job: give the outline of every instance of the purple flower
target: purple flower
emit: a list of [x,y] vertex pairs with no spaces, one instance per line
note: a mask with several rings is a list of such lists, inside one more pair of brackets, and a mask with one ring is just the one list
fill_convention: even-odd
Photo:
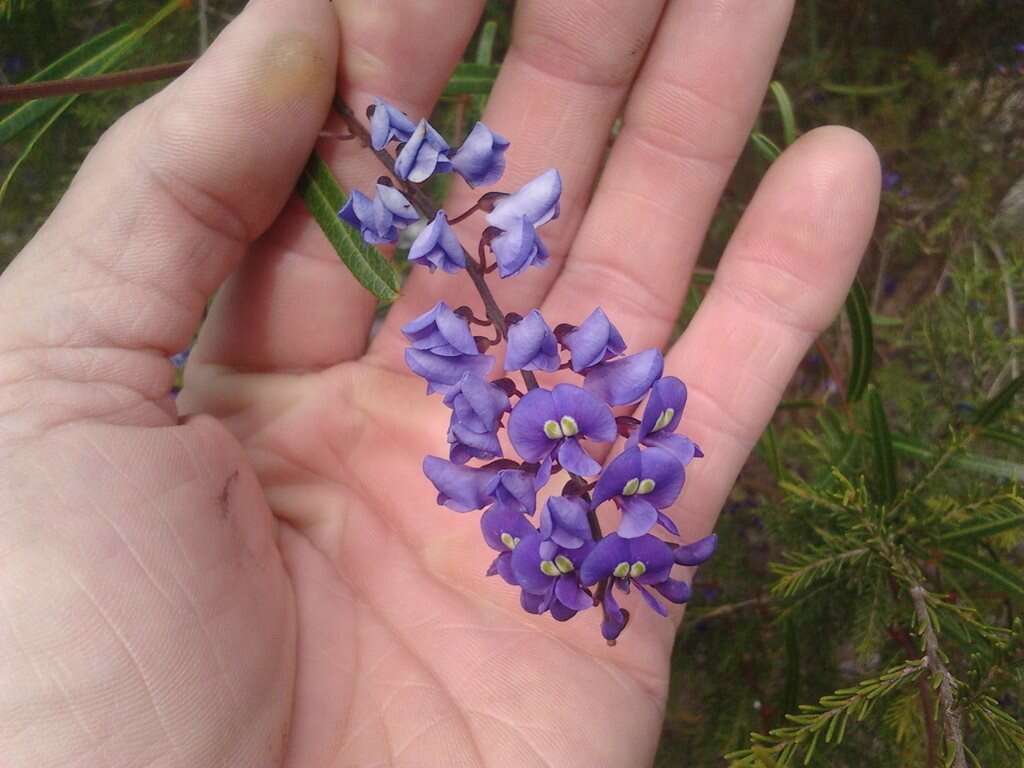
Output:
[[338,215],[340,219],[359,230],[364,241],[371,244],[391,243],[397,240],[399,230],[419,220],[419,215],[402,193],[393,187],[377,184],[377,197],[372,200],[357,190],[353,190],[352,194]]
[[882,179],[882,186],[883,190],[890,191],[896,188],[901,183],[902,179],[901,175],[897,172],[889,170],[884,173]]
[[509,146],[508,140],[492,131],[479,121],[451,160],[454,170],[462,176],[472,188],[492,184],[500,179],[505,169],[505,152]]
[[564,621],[593,605],[592,596],[580,587],[578,570],[593,547],[593,543],[588,541],[578,548],[568,549],[559,546],[551,540],[544,540],[538,532],[523,537],[512,553],[511,566],[516,583],[524,590],[521,599],[523,607],[529,612],[539,614],[549,610],[556,620]]
[[685,436],[673,434],[680,421],[687,397],[686,385],[676,377],[664,377],[654,383],[639,426],[630,437],[628,445],[632,447],[639,443],[648,446],[657,446],[669,451],[685,466],[696,457],[705,455],[694,442]]
[[502,450],[497,435],[498,422],[502,415],[511,408],[509,399],[503,390],[477,376],[467,373],[454,385],[450,388],[444,398],[444,403],[453,409],[448,434],[448,441],[450,445],[450,460],[458,464],[464,464],[471,458],[489,459],[502,456]]
[[623,513],[617,533],[623,538],[632,539],[645,535],[655,524],[659,524],[674,534],[678,534],[678,530],[672,520],[660,511],[669,506],[678,498],[685,480],[685,471],[683,465],[670,452],[658,447],[643,449],[632,447],[625,450],[606,467],[594,489],[592,505],[594,509],[606,500],[613,499]]
[[675,549],[673,555],[675,563],[686,566],[695,566],[703,564],[713,555],[717,548],[718,538],[714,533],[690,544],[680,546]]
[[494,364],[494,358],[479,352],[468,324],[465,319],[457,315],[443,302],[439,302],[435,307],[402,327],[402,332],[411,343],[411,348],[405,351],[406,365],[416,374],[427,380],[429,394],[435,392],[446,393],[468,373],[481,378],[489,373]]
[[502,230],[509,231],[517,227],[519,219],[524,219],[534,227],[538,227],[559,216],[559,202],[562,186],[561,177],[556,169],[549,169],[527,183],[516,192],[497,201],[486,219],[489,224]]
[[402,141],[407,141],[415,130],[416,126],[405,114],[392,105],[379,98],[375,99],[373,113],[370,119],[371,143],[374,150],[381,151],[393,138]]
[[1020,42],[1015,44],[1014,48],[1015,52],[1019,54],[1024,55],[1024,42]]
[[465,252],[450,225],[449,225],[445,211],[439,211],[433,220],[421,231],[412,244],[408,256],[410,262],[428,267],[431,273],[438,268],[452,274],[466,267]]
[[611,405],[623,405],[635,402],[641,399],[663,372],[664,362],[662,354],[656,348],[599,364],[585,371],[584,388]]
[[452,310],[445,302],[441,301],[428,311],[403,326],[401,331],[414,349],[430,350],[437,354],[445,356],[468,355],[478,355],[477,345],[467,321]]
[[647,604],[660,615],[667,616],[667,609],[649,592],[648,587],[655,589],[664,597],[675,604],[685,603],[691,595],[690,587],[686,582],[671,578],[670,573],[674,564],[672,548],[669,544],[651,535],[646,535],[636,538],[625,538],[613,533],[603,538],[592,550],[580,567],[579,577],[582,584],[588,586],[610,577],[614,579],[614,586],[627,593],[632,585],[636,587]]
[[513,221],[509,229],[491,241],[490,246],[495,256],[501,278],[513,277],[531,265],[542,266],[547,263],[549,255],[547,248],[537,234],[533,224],[523,217]]
[[505,364],[505,371],[524,370],[556,371],[561,364],[556,338],[538,310],[534,309],[521,320],[511,325],[508,331],[508,340]]
[[174,354],[168,359],[175,368],[180,369],[185,367],[189,358],[192,348],[190,347],[184,350]]
[[446,173],[451,171],[452,167],[448,154],[450,147],[439,133],[423,119],[419,123],[402,148],[395,160],[394,169],[395,174],[400,179],[418,183],[423,182],[435,173]]
[[499,502],[484,511],[480,523],[483,537],[488,546],[499,553],[489,568],[486,575],[500,575],[508,584],[517,585],[511,564],[512,554],[522,539],[536,533],[536,529],[529,522],[520,511]]
[[627,348],[623,338],[599,306],[577,327],[562,338],[562,345],[571,352],[571,368],[578,373],[603,362],[607,359],[620,354]]
[[457,512],[466,512],[484,507],[490,502],[491,498],[486,489],[493,475],[493,470],[468,467],[432,456],[425,456],[423,463],[423,472],[438,491],[437,503],[448,507]]
[[615,598],[612,589],[608,588],[604,593],[602,599],[602,607],[603,617],[601,627],[602,635],[611,646],[615,645],[617,639],[628,623],[630,616],[629,611],[621,608]]
[[593,540],[588,518],[588,504],[579,496],[552,496],[547,501],[541,514],[539,531],[544,540],[550,540],[559,546],[568,549],[576,549]]
[[550,461],[540,464],[535,474],[523,470],[513,469],[499,470],[489,483],[485,490],[490,495],[501,505],[514,509],[522,514],[533,515],[536,509],[536,500],[537,492],[546,485],[550,476]]
[[578,441],[583,437],[599,442],[612,442],[617,434],[615,420],[609,407],[579,387],[567,384],[558,384],[551,390],[537,388],[530,391],[513,407],[508,424],[508,436],[516,450],[525,460],[533,462],[545,460],[554,453],[562,467],[573,473],[584,476],[593,476],[600,472],[601,466],[583,450]]
[[493,357],[483,354],[447,356],[430,351],[411,348],[405,351],[405,362],[411,371],[427,381],[427,395],[437,392],[446,393],[468,373],[481,378],[489,373],[495,362]]

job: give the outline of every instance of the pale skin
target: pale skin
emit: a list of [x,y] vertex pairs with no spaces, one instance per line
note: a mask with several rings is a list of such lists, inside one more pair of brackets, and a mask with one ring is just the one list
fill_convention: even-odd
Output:
[[[346,271],[290,191],[326,122],[335,88],[359,112],[378,94],[418,117],[427,114],[476,25],[480,0],[254,0],[193,70],[117,123],[87,160],[56,212],[0,280],[0,752],[4,766],[637,766],[650,764],[659,738],[675,625],[631,604],[635,618],[615,649],[600,639],[597,610],[564,624],[522,613],[514,590],[483,575],[492,553],[481,544],[476,513],[460,515],[439,507],[419,465],[424,454],[443,455],[447,411],[403,368],[398,327],[439,300],[477,305],[467,277],[415,274],[372,341],[373,300]],[[513,141],[501,189],[511,190],[546,167],[558,166],[566,183],[561,218],[544,229],[553,263],[494,288],[504,311],[540,309],[551,322],[578,322],[600,304],[635,351],[666,344],[708,223],[760,105],[792,9],[784,0],[520,0],[512,46],[486,112],[486,123]],[[878,202],[879,166],[870,144],[849,129],[825,127],[805,134],[770,168],[733,237],[698,315],[666,355],[666,372],[686,381],[691,395],[680,427],[705,449],[673,514],[688,541],[706,534],[805,349],[838,312],[870,235]],[[320,142],[342,183],[369,191],[381,168],[364,147]],[[175,405],[167,356],[189,344],[209,296],[221,285]],[[447,208],[459,212],[477,197],[460,182]],[[625,120],[609,155],[608,136],[618,114]],[[471,219],[463,230],[468,245],[482,223]]]

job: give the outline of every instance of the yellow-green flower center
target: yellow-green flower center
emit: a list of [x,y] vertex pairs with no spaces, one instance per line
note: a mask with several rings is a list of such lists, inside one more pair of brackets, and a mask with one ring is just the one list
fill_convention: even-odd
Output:
[[561,432],[567,437],[571,437],[577,435],[579,432],[578,424],[574,418],[566,415],[560,419]]
[[564,415],[557,421],[550,419],[544,422],[543,429],[546,436],[552,440],[557,440],[566,437],[572,437],[579,434],[579,425],[572,416]]
[[674,418],[675,412],[673,408],[667,408],[660,413],[651,431],[658,431],[665,428],[672,420]]
[[560,554],[553,560],[558,570],[563,574],[567,574],[573,572],[574,566],[572,562],[565,556]]
[[540,568],[541,572],[550,577],[557,577],[561,575],[561,573],[557,565],[552,560],[545,560],[540,563]]
[[520,541],[518,537],[513,536],[507,532],[503,532],[500,537],[502,544],[508,549],[513,551]]
[[643,575],[646,571],[646,565],[641,561],[635,561],[629,568],[629,575],[633,578],[637,578]]
[[624,560],[616,566],[612,573],[613,576],[620,579],[624,578],[630,573],[630,564]]
[[626,496],[631,496],[637,494],[643,495],[651,493],[655,489],[656,485],[655,480],[648,478],[642,479],[635,477],[629,480],[623,487],[621,495]]

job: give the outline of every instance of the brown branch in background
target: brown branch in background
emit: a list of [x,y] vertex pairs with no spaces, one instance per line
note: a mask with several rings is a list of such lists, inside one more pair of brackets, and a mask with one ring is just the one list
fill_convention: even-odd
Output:
[[828,368],[830,377],[833,381],[840,395],[845,399],[846,388],[843,376],[830,353],[820,337],[814,341],[816,350],[820,355]]
[[87,77],[26,83],[14,85],[0,86],[0,104],[118,89],[129,86],[172,79],[181,75],[194,63],[195,59]]
[[946,738],[953,745],[954,753],[951,768],[967,768],[967,763],[964,744],[961,715],[955,700],[954,686],[955,682],[944,662],[928,609],[924,589],[916,584],[909,589],[924,641],[928,668],[939,680],[939,692],[940,706]]
[[[933,714],[934,710],[930,687],[926,679],[919,677],[917,681],[919,692],[919,697],[926,734],[927,756],[926,768],[936,768],[938,764],[938,749],[937,736]],[[919,653],[907,633],[902,627],[890,626],[888,630],[890,636],[902,646],[910,659],[917,658]]]

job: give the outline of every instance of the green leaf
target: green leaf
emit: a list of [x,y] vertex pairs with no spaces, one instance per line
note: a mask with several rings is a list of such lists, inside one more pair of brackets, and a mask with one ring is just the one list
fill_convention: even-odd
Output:
[[798,634],[795,623],[792,618],[787,618],[784,623],[785,657],[785,679],[781,707],[782,712],[790,712],[795,710],[799,703],[800,673],[801,664]]
[[[170,15],[183,7],[181,0],[169,0],[162,8],[137,28],[119,27],[102,34],[73,50],[36,74],[32,79],[51,79],[62,74],[62,78],[81,77],[102,74],[110,69],[138,47],[145,35]],[[33,134],[0,186],[0,204],[16,172],[36,144],[45,133],[79,96],[74,95],[65,97],[33,100],[20,106],[0,121],[0,145],[7,142],[41,120],[45,120],[41,128]]]
[[364,243],[357,233],[338,218],[338,212],[346,203],[346,195],[338,185],[326,163],[314,152],[303,172],[298,188],[307,208],[321,228],[338,255],[359,282],[379,299],[389,303],[397,297],[400,286],[397,271],[375,248]]
[[982,561],[961,551],[949,550],[943,554],[943,563],[952,564],[957,567],[968,570],[999,588],[1012,593],[1019,597],[1024,597],[1024,582],[1016,572],[993,560]]
[[20,153],[6,173],[0,187],[0,204],[2,204],[11,182],[19,169],[28,157],[40,139],[74,102],[74,97],[67,100],[40,125],[35,130],[26,142]]
[[782,150],[769,138],[764,134],[760,132],[753,132],[750,138],[755,148],[767,161],[772,162],[781,154]]
[[[82,68],[88,68],[95,60],[107,53],[111,43],[124,37],[130,29],[130,25],[122,24],[98,35],[75,48],[30,77],[25,82],[34,82],[80,76]],[[59,106],[68,97],[53,97],[55,98],[33,100],[17,106],[0,120],[0,145],[9,142],[25,129]]]
[[493,52],[494,44],[498,27],[497,21],[491,20],[486,22],[482,28],[474,62],[479,65],[491,65],[493,62]]
[[876,474],[878,478],[878,501],[882,504],[888,504],[895,498],[897,493],[896,466],[892,440],[883,404],[877,389],[873,386],[868,388],[868,403]]
[[762,456],[768,464],[777,481],[783,477],[783,470],[778,445],[773,427],[770,423],[762,434],[759,442],[759,446]]
[[[974,453],[964,452],[950,458],[949,465],[957,468],[974,472],[978,474],[1019,481],[1024,481],[1024,464],[1019,464]],[[893,436],[893,446],[897,453],[914,458],[924,460],[932,460],[936,458],[935,452],[903,435]]]
[[851,369],[847,386],[847,400],[853,402],[859,400],[866,390],[870,377],[874,352],[873,330],[867,295],[863,286],[859,279],[855,279],[846,302],[846,311],[850,321],[852,338],[852,356]]
[[858,96],[882,96],[898,92],[908,85],[907,81],[897,81],[889,84],[877,85],[847,85],[828,82],[821,83],[821,87],[824,91],[841,95]]
[[782,123],[784,143],[787,146],[791,145],[796,139],[798,131],[792,102],[784,86],[779,81],[772,81],[770,85],[770,89],[777,103],[779,110]]
[[962,527],[956,530],[941,535],[938,540],[944,542],[951,542],[980,539],[995,535],[1024,525],[1024,513],[993,519],[971,525]]
[[974,419],[974,423],[982,427],[988,426],[998,419],[1006,409],[1012,405],[1015,397],[1024,387],[1024,375],[1011,380],[1008,384],[985,403],[977,412]]
[[443,96],[450,97],[468,94],[489,94],[499,71],[499,67],[494,65],[488,65],[466,62],[462,62],[457,66],[444,91]]
[[982,430],[981,435],[985,438],[993,441],[1002,443],[1018,450],[1024,451],[1024,435],[1014,432],[993,428],[987,428]]

